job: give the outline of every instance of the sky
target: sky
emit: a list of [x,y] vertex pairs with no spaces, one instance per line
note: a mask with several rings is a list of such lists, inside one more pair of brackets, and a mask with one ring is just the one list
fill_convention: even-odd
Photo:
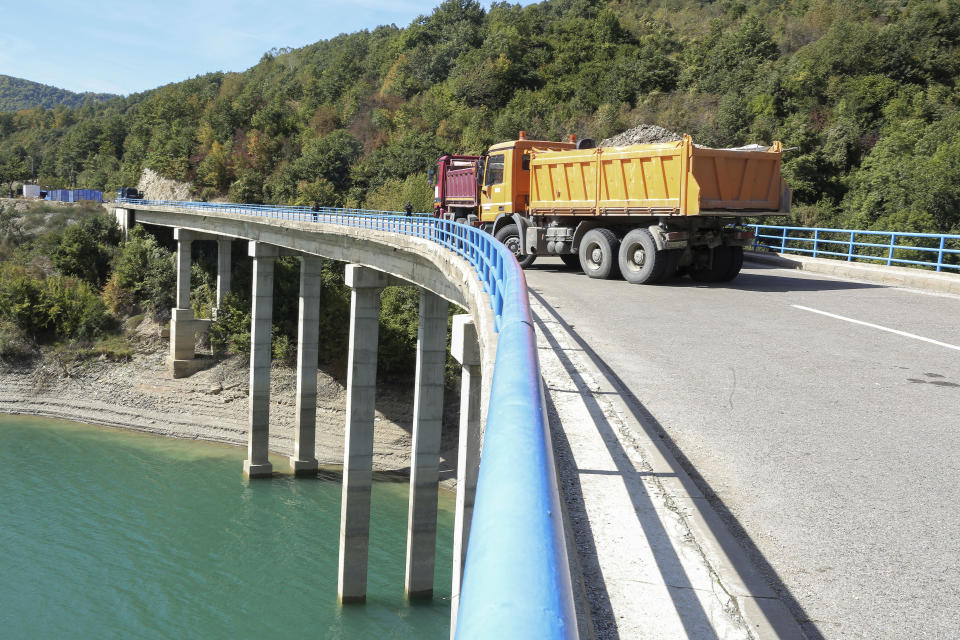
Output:
[[[442,0],[314,0],[153,0],[91,0],[82,3],[75,0],[3,0],[3,26],[0,30],[0,73],[77,92],[91,91],[127,95],[215,71],[244,71],[257,63],[270,48],[299,47],[339,35],[390,23],[405,28],[420,14],[428,15]],[[480,2],[488,8],[490,0]]]

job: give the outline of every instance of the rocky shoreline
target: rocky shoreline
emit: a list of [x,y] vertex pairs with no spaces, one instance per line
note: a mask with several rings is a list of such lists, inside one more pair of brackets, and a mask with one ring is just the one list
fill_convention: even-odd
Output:
[[[187,378],[172,380],[167,370],[165,344],[139,350],[129,362],[114,363],[104,359],[65,363],[49,355],[28,366],[0,365],[0,412],[58,418],[173,437],[245,446],[247,442],[249,370],[244,362],[233,356]],[[384,385],[378,391],[374,446],[374,470],[409,473],[413,391]],[[342,384],[320,370],[318,377],[317,433],[316,456],[322,466],[342,465],[346,391]],[[295,372],[289,367],[275,366],[271,372],[270,451],[289,456],[294,446]],[[447,489],[455,488],[457,441],[457,398],[447,396],[441,457],[441,484]]]

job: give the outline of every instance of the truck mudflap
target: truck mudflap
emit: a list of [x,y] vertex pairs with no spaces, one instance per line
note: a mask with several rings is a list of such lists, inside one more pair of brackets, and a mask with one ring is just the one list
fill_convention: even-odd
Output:
[[746,229],[735,228],[735,229],[726,230],[723,236],[724,244],[731,246],[745,246],[751,243],[754,239],[754,232]]
[[662,228],[658,225],[652,225],[647,228],[652,236],[658,250],[667,250],[682,249],[688,246],[691,234],[687,231],[670,230]]

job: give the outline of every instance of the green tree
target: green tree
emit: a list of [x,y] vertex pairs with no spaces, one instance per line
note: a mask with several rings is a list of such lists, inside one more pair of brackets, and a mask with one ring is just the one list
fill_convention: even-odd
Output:
[[157,244],[155,238],[139,226],[135,226],[130,232],[129,240],[122,246],[116,260],[115,267],[108,284],[119,291],[128,292],[133,302],[153,311],[161,311],[173,307],[173,297],[176,285],[176,277],[172,253]]
[[67,228],[63,233],[59,243],[52,255],[53,263],[64,275],[75,276],[97,288],[103,287],[109,273],[111,260],[120,241],[120,231],[114,219],[106,214],[95,217],[87,218],[78,223]]

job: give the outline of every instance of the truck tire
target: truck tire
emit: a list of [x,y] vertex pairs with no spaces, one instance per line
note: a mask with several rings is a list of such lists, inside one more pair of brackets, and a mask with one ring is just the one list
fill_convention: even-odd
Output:
[[579,259],[581,267],[586,275],[592,278],[603,279],[609,279],[617,277],[619,273],[618,259],[620,242],[611,230],[604,228],[594,228],[586,233],[580,243],[579,252]]
[[503,227],[496,233],[495,238],[510,250],[517,260],[521,268],[526,268],[533,264],[536,257],[534,254],[521,254],[521,242],[518,228],[516,224],[510,224]]
[[711,249],[711,263],[708,267],[691,268],[690,273],[691,278],[698,282],[718,282],[725,281],[726,276],[733,268],[736,263],[734,253],[729,246],[721,245]]
[[717,281],[724,282],[728,282],[734,280],[738,275],[742,269],[744,256],[742,246],[732,246],[728,248],[731,254],[731,261],[725,274]]
[[648,229],[633,229],[622,239],[618,256],[620,270],[626,280],[633,284],[655,284],[664,280],[668,274],[676,270],[676,254],[670,251],[658,250],[654,238]]
[[559,256],[563,263],[566,268],[573,269],[580,269],[580,262],[579,255],[574,253],[567,254],[560,254]]
[[681,249],[676,249],[672,250],[668,250],[664,252],[667,259],[667,263],[665,268],[663,277],[657,282],[662,283],[674,277],[679,276],[686,275],[686,267],[684,267],[682,272],[678,265],[683,252]]

